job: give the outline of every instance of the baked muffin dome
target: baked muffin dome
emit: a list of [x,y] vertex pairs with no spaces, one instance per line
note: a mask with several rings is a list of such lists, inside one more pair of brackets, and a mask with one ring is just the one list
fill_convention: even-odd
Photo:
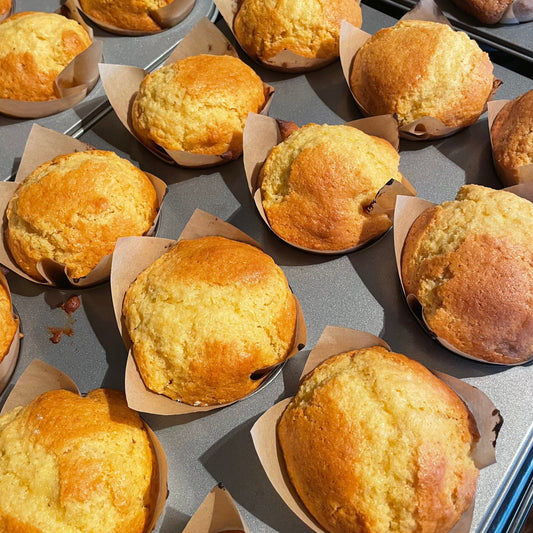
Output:
[[455,200],[426,210],[416,219],[409,232],[402,251],[401,272],[406,294],[414,294],[422,304],[424,319],[434,333],[464,353],[491,362],[509,364],[524,362],[533,356],[533,203],[510,192],[474,185],[465,185],[459,191]]
[[0,417],[0,530],[5,531],[30,531],[34,533],[143,533],[152,516],[157,487],[157,466],[153,449],[142,420],[136,412],[128,408],[122,392],[99,389],[91,392],[84,398],[66,390],[57,390],[42,394],[25,407],[19,407]]
[[296,304],[284,274],[269,256],[254,246],[224,238],[215,236],[180,241],[137,277],[126,293],[123,305],[125,324],[133,344],[132,349],[137,366],[146,386],[153,391],[191,405],[214,405],[238,400],[255,390],[261,383],[261,379],[252,379],[253,373],[283,362],[288,356],[293,344],[296,324]]
[[30,101],[46,101],[58,98],[54,88],[54,82],[59,73],[79,54],[91,45],[91,40],[84,28],[77,22],[55,13],[35,12],[22,12],[14,14],[0,23],[0,70],[3,74],[0,78],[0,98]]
[[360,533],[446,533],[473,501],[479,472],[472,459],[472,453],[479,436],[475,423],[464,404],[452,390],[420,364],[402,355],[374,346],[337,355],[327,360],[303,379],[297,393],[281,416],[277,428],[278,439],[290,480],[307,509],[325,530],[331,533],[351,532]]
[[289,242],[304,247],[317,250],[342,250],[356,246],[382,234],[392,225],[388,215],[371,215],[366,209],[374,199],[377,192],[391,179],[401,181],[402,177],[398,169],[400,156],[390,143],[377,137],[371,136],[353,127],[344,125],[322,125],[310,124],[295,131],[284,141],[273,148],[262,168],[260,176],[263,208],[272,228],[277,234]]
[[37,269],[37,262],[47,259],[65,264],[70,278],[81,278],[93,270],[103,257],[113,252],[116,241],[119,237],[141,235],[150,229],[156,217],[158,204],[155,189],[146,174],[129,162],[112,152],[97,150],[89,150],[59,156],[39,166],[20,184],[10,201],[6,210],[7,220],[6,239],[8,247],[18,266],[34,279],[44,281]]
[[132,122],[134,130],[141,139],[152,141],[168,150],[177,150],[210,155],[225,155],[228,159],[237,158],[242,152],[242,135],[248,112],[259,113],[265,105],[265,94],[262,81],[252,69],[238,58],[227,55],[202,55],[188,57],[161,68],[146,76],[141,84],[133,105]]
[[455,31],[446,24],[415,20],[408,20],[378,31],[362,46],[355,56],[350,76],[350,85],[355,98],[369,115],[397,114],[400,125],[405,125],[425,116],[437,118],[447,127],[463,127],[474,123],[482,113],[493,88],[493,66],[488,55],[480,49],[478,45],[463,32]]
[[279,2],[272,0],[244,0],[240,6],[234,20],[234,32],[240,44],[250,57],[261,60],[267,60],[286,50],[301,56],[311,58],[336,58],[339,54],[339,39],[341,22],[345,20],[354,26],[361,27],[362,20],[361,9],[357,0],[306,0]]
[[2,283],[0,283],[0,364],[7,354],[13,341],[16,332],[18,327],[17,323],[13,315],[10,296]]

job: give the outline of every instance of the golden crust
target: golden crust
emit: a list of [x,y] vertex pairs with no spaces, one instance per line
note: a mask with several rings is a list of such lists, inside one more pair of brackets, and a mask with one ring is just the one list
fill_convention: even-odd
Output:
[[111,253],[119,237],[144,234],[153,224],[157,211],[157,197],[154,187],[146,175],[131,163],[112,152],[96,150],[88,150],[59,156],[39,166],[20,184],[8,205],[6,212],[7,218],[6,241],[12,256],[21,269],[36,280],[44,281],[37,269],[37,262],[48,259],[65,264],[70,277],[77,278],[85,276],[96,266],[103,257]]
[[454,392],[420,364],[402,355],[375,346],[338,355],[329,359],[304,378],[295,396],[285,410],[278,424],[277,435],[290,479],[305,506],[326,531],[333,533],[349,532],[360,533],[443,533],[449,530],[473,501],[478,475],[471,456],[479,434],[469,411]]
[[362,18],[360,5],[354,0],[302,0],[298,2],[277,2],[273,0],[244,0],[240,6],[234,21],[234,31],[239,43],[250,57],[267,61],[286,49],[300,56],[311,58],[336,58],[339,54],[339,41],[341,21],[345,20],[354,26],[361,27]]
[[83,532],[143,533],[153,513],[157,487],[157,466],[153,449],[142,420],[136,412],[128,408],[123,392],[99,389],[89,393],[85,398],[64,390],[57,390],[42,394],[25,407],[20,407],[0,417],[0,530],[13,532],[50,533]]
[[446,24],[413,20],[399,22],[395,26],[379,30],[364,44],[355,56],[350,77],[350,85],[356,99],[370,115],[396,113],[402,126],[425,116],[435,117],[449,127],[463,127],[474,123],[482,113],[493,88],[493,67],[489,57],[478,45],[463,32],[455,31]]
[[499,22],[509,5],[513,3],[513,0],[453,0],[454,4],[462,10],[478,19],[481,22],[485,24],[495,24]]
[[379,190],[392,178],[400,181],[402,177],[398,169],[399,155],[390,143],[382,139],[368,135],[350,126],[334,126],[309,124],[291,134],[285,141],[274,147],[264,164],[260,174],[263,206],[269,222],[276,233],[289,242],[307,248],[319,250],[341,250],[353,247],[380,235],[392,225],[388,215],[370,215],[366,210]]
[[13,315],[11,299],[9,294],[4,287],[0,282],[0,364],[7,354],[13,341],[18,325]]
[[89,35],[79,23],[56,13],[32,12],[21,12],[11,16],[0,23],[0,70],[3,74],[0,78],[0,98],[30,101],[47,101],[58,97],[54,88],[55,79],[73,58],[90,46],[91,42]]
[[133,104],[132,123],[134,130],[141,139],[152,141],[166,149],[213,155],[224,155],[229,159],[239,157],[242,152],[242,135],[248,112],[259,113],[265,105],[265,93],[262,81],[252,69],[238,58],[227,55],[216,56],[203,54],[185,58],[155,71],[144,78]]
[[0,16],[7,14],[11,9],[12,7],[12,0],[0,0]]
[[509,364],[527,361],[533,353],[533,203],[505,191],[496,191],[476,185],[469,185],[461,188],[455,201],[445,203],[425,211],[411,227],[402,252],[401,269],[406,294],[414,294],[422,304],[425,320],[432,331],[464,353],[492,362]]
[[240,399],[255,390],[262,381],[250,378],[254,372],[282,362],[287,358],[294,340],[296,321],[296,305],[284,274],[272,259],[254,246],[220,237],[205,237],[200,239],[180,241],[140,275],[127,291],[122,308],[126,326],[133,344],[133,354],[146,386],[153,391],[189,404],[220,404]]

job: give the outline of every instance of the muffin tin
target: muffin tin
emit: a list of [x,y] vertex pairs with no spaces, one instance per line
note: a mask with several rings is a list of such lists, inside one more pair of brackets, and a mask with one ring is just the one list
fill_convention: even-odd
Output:
[[[277,238],[259,217],[247,186],[242,159],[211,169],[185,169],[160,161],[129,134],[106,102],[100,82],[92,93],[73,110],[38,121],[41,125],[74,135],[100,149],[112,150],[168,183],[168,192],[162,208],[158,231],[160,237],[177,238],[197,207],[230,223],[255,238],[283,269],[303,308],[308,334],[307,344],[268,385],[246,399],[210,413],[166,416],[143,414],[165,449],[169,465],[169,497],[155,532],[168,533],[180,532],[217,481],[223,483],[232,495],[250,531],[304,533],[309,531],[280,500],[260,466],[249,431],[261,414],[278,401],[294,394],[307,356],[327,325],[358,329],[382,337],[394,350],[416,359],[428,367],[462,379],[485,392],[501,412],[504,421],[496,447],[497,463],[482,470],[479,482],[472,531],[481,532],[496,531],[503,521],[508,500],[533,448],[533,364],[506,368],[468,360],[446,350],[427,336],[410,313],[402,293],[395,266],[392,231],[367,248],[344,255],[323,256],[295,249]],[[108,282],[88,289],[64,290],[36,285],[10,272],[7,276],[23,334],[19,363],[0,402],[4,401],[14,383],[33,359],[38,358],[68,374],[84,393],[100,386],[123,389],[127,354],[115,322]],[[431,142],[400,141],[400,170],[423,198],[436,202],[452,199],[463,183],[478,183],[501,189],[492,165],[486,113],[477,123],[449,138]],[[300,75],[273,72],[251,63],[263,80],[276,88],[269,115],[302,125],[309,122],[338,124],[361,117],[344,80],[339,61],[320,70]],[[199,0],[190,16],[176,27],[157,35],[142,37],[118,37],[95,29],[95,37],[104,40],[104,58],[107,63],[131,64],[153,69],[201,16],[216,17],[213,6]],[[2,179],[8,179],[16,169],[32,122],[0,117]],[[496,63],[495,75],[504,82],[495,98],[508,100],[533,88],[533,79]],[[362,29],[370,34],[395,22],[394,18],[364,2]],[[57,0],[17,0],[17,9],[57,9]],[[60,306],[73,294],[80,296],[81,308],[69,315]],[[216,24],[232,40],[223,20]]]

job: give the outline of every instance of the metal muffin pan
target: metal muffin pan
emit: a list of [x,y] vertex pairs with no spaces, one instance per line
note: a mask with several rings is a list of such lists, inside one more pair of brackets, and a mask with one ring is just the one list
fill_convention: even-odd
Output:
[[[287,362],[273,381],[249,398],[222,409],[199,415],[169,416],[143,415],[162,443],[169,462],[169,497],[155,532],[174,533],[181,531],[215,483],[221,482],[228,488],[251,532],[305,533],[310,530],[291,513],[271,486],[257,458],[249,431],[260,415],[276,402],[294,394],[307,356],[327,324],[358,329],[380,336],[395,350],[412,357],[428,367],[460,378],[484,391],[503,414],[504,422],[497,444],[497,463],[482,470],[479,480],[472,532],[493,532],[513,486],[533,447],[533,364],[505,367],[475,362],[449,352],[427,336],[410,313],[402,295],[394,259],[392,230],[368,248],[346,255],[324,256],[302,252],[282,242],[263,224],[248,191],[241,159],[210,169],[184,169],[164,163],[151,154],[126,131],[112,111],[93,124],[79,139],[102,149],[112,150],[167,182],[169,190],[162,209],[158,236],[176,239],[197,207],[237,226],[261,243],[265,251],[282,267],[303,309],[309,337],[305,349]],[[8,387],[0,399],[4,400],[14,382],[34,358],[39,358],[67,373],[84,393],[100,386],[123,389],[126,352],[115,323],[108,284],[76,291],[40,287],[9,272],[8,279],[24,334],[19,362]],[[501,188],[492,166],[486,114],[476,124],[449,138],[431,142],[400,141],[400,170],[416,188],[420,197],[436,202],[452,199],[464,183],[476,183]],[[302,125],[310,122],[338,124],[360,117],[337,63],[308,74],[292,75],[269,71],[252,64],[262,79],[276,88],[269,115]],[[533,80],[503,66],[495,65],[496,76],[505,82],[496,97],[510,99],[533,88]],[[392,17],[363,4],[363,29],[371,33],[396,21]],[[81,296],[81,308],[70,317],[59,307],[73,292]],[[67,331],[58,344],[49,341],[54,327]],[[10,157],[21,155],[23,143],[11,147]],[[230,36],[223,21],[217,25]]]

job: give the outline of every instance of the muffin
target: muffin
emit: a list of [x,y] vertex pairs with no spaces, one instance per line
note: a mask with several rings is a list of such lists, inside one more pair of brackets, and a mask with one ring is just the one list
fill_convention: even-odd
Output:
[[262,81],[254,71],[238,58],[227,55],[212,55],[202,54],[188,57],[161,68],[146,76],[141,84],[133,104],[132,121],[134,132],[145,142],[154,142],[167,150],[176,150],[202,154],[222,156],[227,159],[236,159],[242,152],[242,138],[244,126],[248,113],[259,113],[265,105],[265,93]]
[[402,177],[398,169],[400,156],[390,143],[380,138],[368,135],[353,127],[345,125],[322,125],[310,124],[295,131],[284,141],[273,148],[263,166],[260,174],[263,209],[273,230],[286,241],[312,250],[342,250],[356,246],[380,235],[391,226],[391,221],[386,214],[370,214],[368,208],[379,189],[391,179],[401,181]]
[[461,10],[475,17],[476,19],[485,24],[494,24],[498,23],[513,0],[453,0],[453,3]]
[[97,21],[103,23],[123,29],[144,32],[156,32],[164,29],[152,17],[153,12],[171,3],[174,0],[122,0],[118,2],[106,0],[80,0],[80,4],[85,13]]
[[55,99],[59,96],[54,86],[55,79],[73,59],[91,45],[91,38],[83,27],[77,22],[55,13],[33,12],[22,12],[14,14],[0,23],[0,70],[3,74],[0,78],[0,98],[29,101],[46,101]]
[[12,7],[12,0],[0,0],[0,18],[6,16],[8,14]]
[[0,364],[9,351],[18,327],[17,321],[13,315],[10,295],[3,284],[0,281]]
[[424,321],[435,334],[463,353],[488,362],[507,364],[522,363],[533,356],[533,203],[510,192],[474,185],[466,185],[460,189],[455,200],[428,209],[417,218],[407,236],[401,256],[401,274],[406,294],[413,294],[422,304]]
[[85,532],[143,533],[153,514],[157,488],[157,465],[154,451],[144,425],[138,414],[127,406],[123,393],[111,390],[99,389],[91,392],[84,398],[66,390],[56,390],[42,394],[25,407],[18,407],[0,418],[0,530],[14,532],[50,533]]
[[296,326],[296,304],[284,274],[269,256],[254,246],[222,237],[211,236],[190,240],[181,240],[137,277],[126,293],[123,304],[124,322],[132,342],[132,352],[144,383],[152,391],[191,405],[216,405],[238,400],[255,390],[261,384],[262,370],[281,363],[288,357],[292,347]]
[[330,533],[352,532],[363,533],[446,533],[473,502],[479,472],[471,456],[479,437],[476,424],[465,405],[451,389],[420,364],[400,354],[390,352],[378,345],[337,355],[327,360],[304,378],[296,394],[284,411],[277,426],[278,441],[290,480],[306,508],[324,529]]
[[533,165],[533,89],[506,104],[497,115],[491,127],[491,134],[493,157],[498,175],[508,185],[516,184],[526,180],[520,176],[521,169],[527,165]]
[[7,219],[6,240],[8,248],[17,265],[31,277],[38,281],[44,281],[36,266],[40,261],[50,260],[64,264],[68,275],[75,279],[83,277],[93,270],[103,257],[112,253],[117,239],[124,236],[143,235],[153,224],[157,213],[158,203],[155,189],[146,174],[129,162],[112,152],[96,150],[88,150],[59,156],[41,165],[20,183],[6,210]]
[[234,32],[239,43],[249,56],[260,61],[269,60],[285,50],[304,57],[313,58],[336,59],[339,55],[339,39],[341,22],[345,20],[354,26],[361,27],[362,20],[361,9],[357,0],[306,0],[299,2],[277,2],[273,0],[243,0],[234,19]]
[[447,127],[463,127],[474,123],[482,113],[493,89],[493,66],[488,55],[480,49],[478,45],[463,32],[455,31],[446,24],[415,20],[399,21],[395,26],[379,30],[356,52],[349,80],[354,97],[368,115],[396,114],[402,127],[426,116],[438,119]]

